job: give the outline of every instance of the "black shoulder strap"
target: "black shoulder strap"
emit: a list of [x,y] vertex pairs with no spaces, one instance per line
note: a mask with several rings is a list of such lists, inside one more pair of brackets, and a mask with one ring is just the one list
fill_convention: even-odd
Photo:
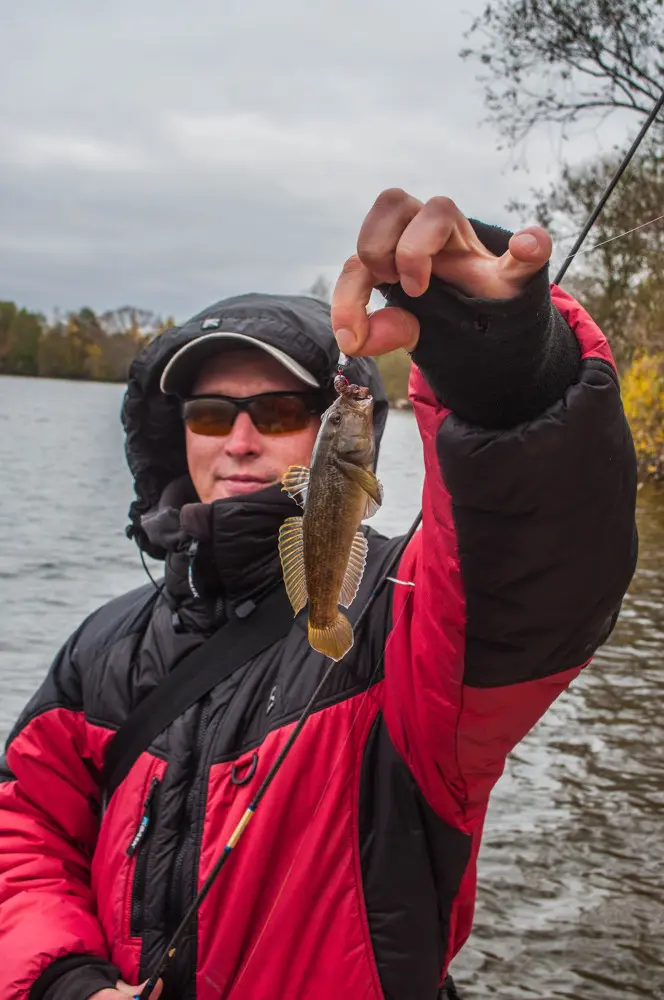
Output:
[[167,676],[151,690],[129,715],[111,740],[105,758],[102,780],[105,802],[109,801],[114,791],[125,778],[136,761],[158,735],[190,707],[250,659],[289,633],[294,623],[292,608],[281,585],[245,619],[234,618],[179,661]]

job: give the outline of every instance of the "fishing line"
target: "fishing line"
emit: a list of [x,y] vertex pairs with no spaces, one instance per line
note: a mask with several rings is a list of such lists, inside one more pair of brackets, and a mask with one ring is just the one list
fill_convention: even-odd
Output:
[[[189,907],[158,962],[157,969],[146,983],[141,995],[141,1000],[149,1000],[159,980],[167,970],[183,937],[231,853],[240,840],[259,805],[316,705],[319,696],[336,666],[337,661],[331,660],[329,665],[281,751],[259,788],[254,798],[233,831],[223,851],[196,897]],[[649,128],[664,105],[664,88],[659,98],[579,235],[571,252],[564,260],[554,280],[559,285],[573,258],[577,256],[582,245]],[[423,515],[420,510],[398,549],[384,576],[368,599],[357,620],[355,628],[357,630],[386,581],[387,576],[394,568],[420,524]],[[385,654],[385,649],[374,670],[373,677]]]
[[563,258],[563,260],[570,260],[575,256],[591,252],[611,242],[619,239],[625,236],[640,230],[657,222],[664,220],[664,214],[629,230],[612,237],[586,249],[579,250],[575,253]]
[[[297,739],[307,720],[314,711],[320,695],[339,661],[330,660],[329,664],[291,733],[246,810],[232,832],[223,850],[197,895],[188,908],[159,959],[155,971],[147,981],[138,1000],[149,1000],[159,980],[163,978],[194,918],[231,854],[239,842],[257,809]],[[387,580],[387,575],[394,570],[421,522],[421,511],[402,541],[378,584],[367,600],[355,624],[356,634]],[[385,655],[387,644],[371,676],[373,678]]]
[[[277,907],[282,895],[295,867],[299,854],[299,845],[303,844],[307,838],[312,825],[322,804],[339,763],[369,696],[373,697],[372,688],[375,677],[386,656],[388,647],[405,612],[411,590],[404,599],[403,606],[394,624],[386,642],[382,654],[376,664],[369,679],[367,688],[353,717],[345,739],[338,753],[331,770],[327,781],[306,827],[300,838],[298,850],[294,851],[293,859],[275,899],[272,908],[267,916],[256,941],[239,975],[233,982],[234,987],[238,986],[257,950]],[[389,577],[383,579],[398,583],[402,582]]]
[[554,284],[560,284],[572,260],[578,253],[588,234],[604,207],[650,127],[664,106],[664,89],[662,89],[661,95],[654,105],[637,136],[633,142],[611,180],[604,191],[597,204],[580,233],[569,256],[565,258],[554,280]]

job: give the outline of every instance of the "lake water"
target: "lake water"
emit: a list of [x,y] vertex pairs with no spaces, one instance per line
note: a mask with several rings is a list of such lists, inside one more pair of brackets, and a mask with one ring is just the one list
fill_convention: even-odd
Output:
[[[474,934],[453,967],[464,999],[551,1000],[663,999],[664,989],[664,493],[645,488],[639,493],[640,563],[615,634],[588,669],[512,755],[492,799],[480,861],[480,888]],[[122,386],[0,377],[0,735],[2,739],[45,673],[56,650],[85,615],[102,602],[146,580],[135,546],[123,536],[132,485],[124,461],[119,413]],[[407,413],[391,413],[378,472],[385,485],[386,505],[372,523],[388,533],[404,532],[418,511],[422,468],[414,419]]]

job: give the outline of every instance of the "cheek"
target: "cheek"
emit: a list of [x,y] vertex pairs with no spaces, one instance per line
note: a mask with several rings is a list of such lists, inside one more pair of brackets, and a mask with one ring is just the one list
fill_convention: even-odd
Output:
[[219,445],[218,439],[201,435],[196,435],[187,430],[185,432],[186,456],[189,470],[195,485],[200,478],[210,475],[211,463],[210,461],[218,449]]
[[279,463],[284,471],[291,465],[309,465],[313,449],[320,427],[320,422],[316,421],[305,430],[295,435],[274,439],[278,452]]

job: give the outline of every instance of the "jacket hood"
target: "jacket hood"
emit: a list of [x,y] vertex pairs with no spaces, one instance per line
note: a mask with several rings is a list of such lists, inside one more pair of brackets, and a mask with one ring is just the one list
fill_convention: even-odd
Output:
[[[170,358],[184,345],[205,334],[204,321],[213,318],[218,321],[215,330],[244,333],[282,349],[298,361],[318,379],[329,402],[336,397],[333,380],[337,372],[339,350],[332,332],[329,305],[321,300],[304,296],[282,296],[254,293],[221,300],[202,311],[181,326],[169,328],[153,340],[131,363],[122,409],[122,421],[126,435],[126,457],[134,482],[136,497],[130,507],[127,534],[154,558],[165,558],[166,551],[149,540],[141,525],[141,518],[159,505],[163,492],[174,482],[187,476],[184,430],[177,397],[162,394],[159,385],[161,375]],[[383,385],[374,360],[369,358],[352,358],[344,371],[349,381],[368,386],[374,399],[374,427],[377,455],[388,412],[388,405]]]

